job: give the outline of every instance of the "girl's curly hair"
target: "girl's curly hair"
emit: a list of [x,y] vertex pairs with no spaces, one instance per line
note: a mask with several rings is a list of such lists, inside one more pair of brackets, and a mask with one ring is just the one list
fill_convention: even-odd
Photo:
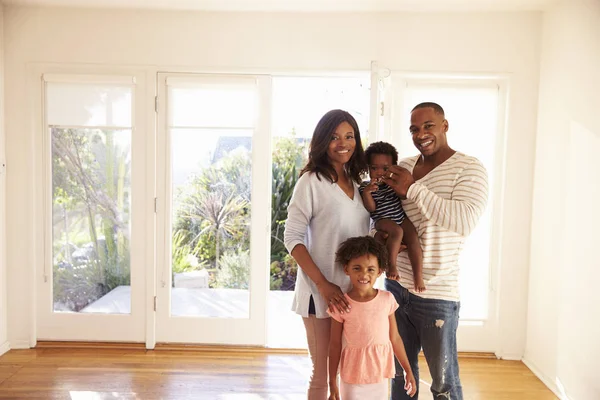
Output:
[[386,246],[369,236],[362,236],[360,237],[353,237],[346,240],[341,244],[336,254],[336,262],[343,266],[347,265],[351,260],[365,255],[370,254],[376,257],[378,261],[379,267],[382,271],[387,271],[388,265],[388,258]]

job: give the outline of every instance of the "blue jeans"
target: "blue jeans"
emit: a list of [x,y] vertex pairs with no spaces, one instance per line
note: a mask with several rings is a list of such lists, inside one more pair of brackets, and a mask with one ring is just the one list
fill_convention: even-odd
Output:
[[[422,298],[412,294],[396,281],[385,279],[385,288],[394,295],[399,307],[395,313],[399,332],[404,344],[410,365],[418,387],[419,382],[418,355],[422,347],[432,378],[431,391],[435,400],[463,400],[463,395],[459,375],[459,368],[457,355],[456,332],[458,327],[460,303],[450,301]],[[404,379],[401,366],[396,359],[396,377],[392,379],[391,400],[407,400],[411,399],[404,390]],[[418,399],[419,391],[417,392],[413,400]]]

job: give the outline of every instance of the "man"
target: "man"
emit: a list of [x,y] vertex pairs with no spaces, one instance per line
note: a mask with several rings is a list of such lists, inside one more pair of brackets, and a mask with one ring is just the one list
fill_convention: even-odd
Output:
[[[456,333],[459,319],[459,254],[465,239],[475,227],[486,206],[488,194],[487,172],[480,161],[450,148],[447,141],[448,122],[445,118],[444,110],[437,103],[420,103],[412,109],[410,130],[414,144],[421,155],[403,160],[396,166],[391,167],[385,181],[401,199],[406,214],[413,223],[419,235],[423,252],[423,274],[426,288],[426,292],[418,293],[414,291],[412,268],[405,251],[398,256],[399,281],[385,280],[385,288],[393,293],[399,305],[395,316],[417,384],[419,382],[418,355],[422,347],[432,378],[431,390],[434,399],[463,400],[457,355]],[[392,381],[392,400],[410,399],[403,389],[404,379],[399,364],[395,366],[399,373]]]

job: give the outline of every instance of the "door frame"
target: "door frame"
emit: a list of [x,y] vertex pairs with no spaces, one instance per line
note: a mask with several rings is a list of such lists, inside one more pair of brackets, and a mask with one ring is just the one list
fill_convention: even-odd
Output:
[[[34,241],[35,251],[32,273],[34,289],[32,304],[32,330],[29,346],[34,347],[38,340],[105,341],[144,342],[146,338],[147,302],[146,280],[148,276],[145,267],[150,262],[146,245],[149,235],[154,234],[148,225],[152,224],[153,217],[149,217],[148,203],[146,194],[148,185],[148,164],[153,162],[148,156],[147,147],[153,147],[146,139],[153,126],[149,121],[146,101],[154,85],[148,78],[148,70],[138,68],[34,64],[28,66],[29,88],[34,144],[33,153],[36,161],[34,165],[37,184],[34,190]],[[44,76],[67,82],[108,82],[118,77],[131,77],[133,87],[132,106],[132,168],[131,173],[132,187],[131,236],[131,314],[106,314],[54,313],[52,294],[52,228],[50,219],[52,214],[52,193],[51,143],[48,136],[45,106],[46,101]]]

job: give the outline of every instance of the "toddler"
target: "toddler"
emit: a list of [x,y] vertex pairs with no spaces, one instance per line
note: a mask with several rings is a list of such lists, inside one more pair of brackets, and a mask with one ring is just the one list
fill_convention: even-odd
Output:
[[385,232],[387,236],[386,244],[389,258],[388,262],[389,266],[386,275],[388,279],[398,280],[397,258],[403,241],[407,248],[408,255],[413,271],[414,290],[419,293],[424,292],[426,289],[423,278],[423,256],[422,251],[415,227],[407,217],[402,207],[400,199],[390,186],[383,182],[383,177],[391,165],[396,165],[398,160],[398,154],[394,146],[385,142],[377,142],[368,146],[364,153],[368,164],[370,180],[362,183],[359,188],[365,208],[371,213],[371,217],[378,232]]

